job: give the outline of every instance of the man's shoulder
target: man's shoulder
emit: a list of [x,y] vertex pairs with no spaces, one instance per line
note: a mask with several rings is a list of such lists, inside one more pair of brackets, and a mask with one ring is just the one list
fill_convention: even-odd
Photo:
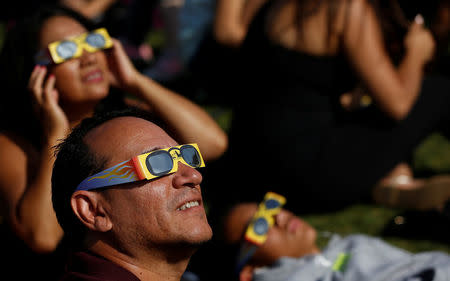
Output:
[[65,272],[60,281],[96,281],[107,280],[136,281],[140,280],[131,272],[113,262],[93,253],[86,251],[80,251],[72,254],[69,259]]

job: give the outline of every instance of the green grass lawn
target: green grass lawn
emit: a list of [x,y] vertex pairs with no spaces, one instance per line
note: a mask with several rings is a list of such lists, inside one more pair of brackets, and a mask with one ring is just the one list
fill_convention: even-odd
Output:
[[[450,253],[450,220],[437,220],[439,216],[432,212],[427,213],[421,212],[408,212],[409,216],[404,216],[405,210],[368,205],[356,205],[335,213],[306,216],[308,217],[304,218],[317,229],[326,231],[335,232],[344,235],[355,233],[362,233],[379,237],[393,244],[410,251],[414,252],[434,250],[441,250]],[[415,171],[419,174],[442,173],[450,173],[450,142],[437,133],[427,138],[416,150],[413,158],[413,166]],[[448,235],[448,239],[443,238],[439,235],[445,228]],[[385,229],[389,226],[393,226],[391,233],[386,233]],[[406,227],[407,224],[412,224],[412,227]],[[440,239],[432,239],[438,235]]]
[[[442,228],[446,228],[448,234],[449,225],[443,225],[436,224],[424,223],[424,219],[432,216],[425,216],[420,219],[415,219],[413,227],[410,227],[410,232],[405,234],[409,229],[402,229],[402,226],[407,224],[409,219],[416,218],[412,216],[405,216],[403,210],[369,205],[355,205],[338,212],[326,214],[304,216],[303,218],[320,231],[325,231],[339,234],[344,236],[350,234],[361,233],[382,238],[386,241],[412,252],[417,252],[435,250],[439,250],[450,253],[450,241],[444,242],[440,236],[440,240],[433,240],[434,234]],[[319,246],[324,246],[328,238],[318,236],[318,242]],[[386,232],[386,227],[393,225],[390,229],[393,229],[390,234]],[[414,236],[424,236],[420,237],[411,238]],[[420,231],[416,230],[420,227]]]

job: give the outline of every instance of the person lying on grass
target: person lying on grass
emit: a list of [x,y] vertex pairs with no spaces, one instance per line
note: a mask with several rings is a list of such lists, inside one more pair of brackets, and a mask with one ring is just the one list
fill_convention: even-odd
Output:
[[300,280],[304,281],[313,280],[344,280],[348,281],[383,280],[446,280],[450,274],[450,256],[442,252],[433,252],[411,253],[391,245],[378,238],[360,234],[350,235],[346,237],[333,236],[325,248],[321,251],[316,243],[317,231],[309,224],[282,207],[285,201],[284,197],[273,193],[267,193],[262,203],[248,202],[237,204],[231,207],[224,217],[222,227],[222,233],[227,251],[233,252],[236,258],[231,267],[224,271],[234,272],[234,276],[226,278],[243,281],[258,280]]

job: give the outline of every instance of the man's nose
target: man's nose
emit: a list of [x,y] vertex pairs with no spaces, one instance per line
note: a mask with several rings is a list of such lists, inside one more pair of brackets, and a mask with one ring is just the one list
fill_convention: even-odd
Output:
[[289,217],[288,213],[287,213],[282,210],[275,216],[275,224],[280,227],[283,227],[287,222]]
[[202,181],[202,176],[200,172],[196,169],[188,166],[180,162],[179,164],[178,162],[178,170],[175,174],[173,179],[173,183],[174,187],[179,188],[183,187],[188,186],[193,188],[199,186]]

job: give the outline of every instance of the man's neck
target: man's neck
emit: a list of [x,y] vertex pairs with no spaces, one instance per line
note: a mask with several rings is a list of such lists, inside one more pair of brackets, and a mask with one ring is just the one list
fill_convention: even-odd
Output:
[[142,281],[151,280],[151,281],[160,280],[170,281],[175,280],[179,281],[188,264],[192,254],[184,254],[182,258],[178,256],[176,259],[168,258],[166,254],[162,254],[155,251],[148,251],[130,255],[117,250],[104,242],[98,241],[89,248],[90,251],[107,259],[124,268],[132,273]]

